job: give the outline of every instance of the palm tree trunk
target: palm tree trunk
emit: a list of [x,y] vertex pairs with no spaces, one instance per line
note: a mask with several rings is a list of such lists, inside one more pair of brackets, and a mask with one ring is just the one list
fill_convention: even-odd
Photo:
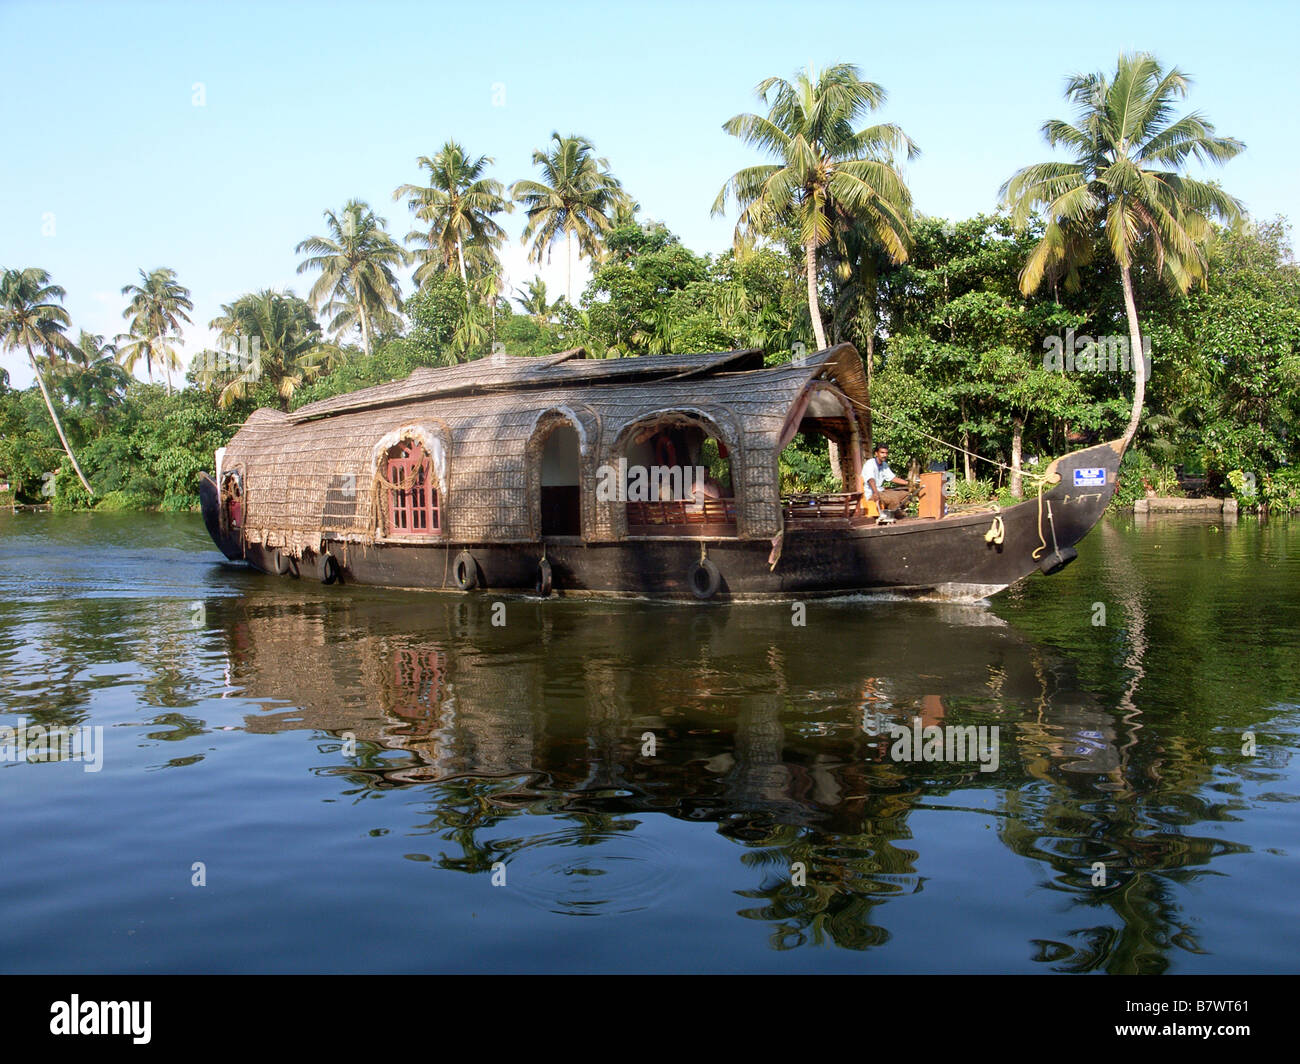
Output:
[[26,344],[26,349],[38,384],[62,445],[72,464],[83,486],[89,495],[93,497],[94,492],[85,477],[66,438],[63,428],[55,410],[31,348],[30,344]]
[[[963,428],[963,442],[964,478],[967,483],[973,482],[975,478],[970,456],[971,446],[971,438],[968,430]],[[964,400],[959,402],[959,411],[964,424],[966,420],[966,412]]]
[[863,412],[863,418],[865,425],[866,439],[862,442],[869,447],[874,446],[874,430],[872,420],[872,408],[874,401],[874,396],[872,390],[872,382],[874,350],[874,327],[866,337],[866,353],[865,364],[868,406]]
[[1130,270],[1128,266],[1121,266],[1121,276],[1125,306],[1130,336],[1129,344],[1134,376],[1134,397],[1131,417],[1122,439],[1121,453],[1127,450],[1137,431],[1143,406],[1145,391],[1145,365]]
[[368,317],[365,310],[364,303],[358,300],[358,310],[361,327],[363,335],[363,349],[366,356],[369,357],[371,352],[370,349],[371,344]]
[[159,332],[158,339],[158,348],[160,355],[163,359],[166,387],[166,394],[170,397],[172,391],[171,387],[170,372],[170,368],[166,358],[166,354],[163,335]]
[[572,230],[566,230],[566,298],[570,305],[573,306],[572,293],[571,277],[572,271]]
[[824,350],[827,346],[817,295],[816,274],[816,249],[810,240],[805,246],[805,262],[807,277],[807,289],[809,310],[818,350]]
[[1016,496],[1020,498],[1023,494],[1022,465],[1022,447],[1024,419],[1016,416],[1013,420],[1013,434],[1011,454],[1011,465],[1010,490]]
[[465,295],[467,310],[471,309],[471,305],[470,294],[464,257],[462,242],[458,239],[456,244],[460,274],[465,291]]

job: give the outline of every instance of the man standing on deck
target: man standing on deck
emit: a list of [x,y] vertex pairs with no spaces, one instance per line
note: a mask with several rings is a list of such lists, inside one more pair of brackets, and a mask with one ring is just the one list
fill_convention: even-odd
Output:
[[[892,511],[902,505],[908,494],[906,489],[907,481],[895,475],[887,463],[888,449],[886,444],[880,443],[875,446],[872,457],[865,463],[862,474],[867,496],[874,499],[882,514]],[[903,485],[902,489],[890,487],[890,485]]]

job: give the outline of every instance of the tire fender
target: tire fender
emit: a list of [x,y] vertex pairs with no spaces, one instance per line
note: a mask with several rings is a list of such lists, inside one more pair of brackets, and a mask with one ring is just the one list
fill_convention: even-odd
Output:
[[479,577],[478,567],[473,557],[468,551],[462,551],[457,556],[453,564],[453,576],[458,587],[463,591],[470,591],[478,587]]
[[341,569],[337,559],[333,554],[327,551],[321,555],[319,566],[319,573],[322,584],[330,585],[341,580]]
[[716,565],[707,558],[703,558],[692,566],[688,572],[687,580],[692,593],[697,600],[705,601],[714,597],[721,585],[721,574]]

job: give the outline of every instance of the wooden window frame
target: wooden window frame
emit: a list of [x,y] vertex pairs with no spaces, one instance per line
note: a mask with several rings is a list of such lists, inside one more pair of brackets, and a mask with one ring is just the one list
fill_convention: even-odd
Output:
[[413,473],[417,476],[415,483],[404,490],[387,486],[385,514],[388,535],[396,537],[430,538],[441,535],[441,501],[430,455],[418,441],[404,439],[388,452],[384,459],[383,475],[388,484],[407,484]]

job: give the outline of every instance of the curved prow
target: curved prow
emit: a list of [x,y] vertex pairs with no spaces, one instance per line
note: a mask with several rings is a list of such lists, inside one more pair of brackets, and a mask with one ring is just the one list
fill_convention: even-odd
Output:
[[1058,572],[1077,557],[1074,547],[1103,516],[1117,488],[1119,464],[1126,445],[1122,439],[1116,439],[1065,455],[1051,462],[1045,470],[1044,490],[1035,502],[1021,505],[1036,507],[1036,531],[1042,547],[1034,554],[1040,569],[1049,576]]

